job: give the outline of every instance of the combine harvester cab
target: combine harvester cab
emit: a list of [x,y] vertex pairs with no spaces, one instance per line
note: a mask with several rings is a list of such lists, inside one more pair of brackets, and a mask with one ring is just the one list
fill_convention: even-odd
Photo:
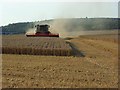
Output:
[[34,33],[32,34],[26,34],[27,37],[59,37],[59,34],[54,34],[49,31],[48,30],[50,26],[48,25],[38,25],[34,26],[36,27],[35,35]]

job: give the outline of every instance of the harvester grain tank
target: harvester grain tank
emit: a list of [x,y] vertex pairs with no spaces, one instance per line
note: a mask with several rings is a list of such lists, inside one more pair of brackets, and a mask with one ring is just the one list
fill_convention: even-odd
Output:
[[39,25],[39,24],[35,26],[36,28],[36,29],[35,33],[31,34],[26,34],[27,37],[59,37],[59,34],[55,34],[51,33],[48,29],[50,28],[50,26],[46,24],[44,25]]

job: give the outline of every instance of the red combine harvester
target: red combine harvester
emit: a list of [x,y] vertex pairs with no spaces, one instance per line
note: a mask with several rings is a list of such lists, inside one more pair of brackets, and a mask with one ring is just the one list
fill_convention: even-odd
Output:
[[47,25],[36,25],[36,27],[35,25],[36,29],[35,33],[31,34],[26,34],[27,37],[59,37],[59,34],[54,34],[49,31],[48,32],[48,28],[51,26]]

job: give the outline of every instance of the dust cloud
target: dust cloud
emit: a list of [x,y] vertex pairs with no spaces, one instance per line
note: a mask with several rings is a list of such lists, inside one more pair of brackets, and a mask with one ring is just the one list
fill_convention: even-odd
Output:
[[58,20],[54,20],[50,25],[50,32],[53,33],[59,33],[60,37],[62,37],[67,36],[68,32],[66,30],[67,27],[66,27],[68,23],[68,21],[61,19],[56,19]]
[[35,30],[37,30],[35,28],[31,28],[27,30],[26,33],[27,34],[35,34]]
[[[77,37],[83,35],[94,35],[109,34],[117,34],[117,30],[104,30],[101,28],[105,28],[104,23],[105,22],[104,19],[102,19],[96,20],[98,19],[94,20],[95,25],[96,24],[101,26],[97,27],[102,29],[100,30],[95,30],[87,29],[80,24],[75,23],[78,21],[75,20],[74,22],[74,19],[70,19],[62,18],[60,19],[54,19],[52,23],[50,25],[50,32],[55,33],[59,33],[59,36],[63,38],[70,37]],[[83,23],[85,22],[80,22]]]
[[78,27],[74,27],[73,29],[73,27],[71,23],[72,23],[72,20],[70,19],[56,19],[50,24],[50,28],[49,31],[53,33],[59,33],[59,36],[63,38],[68,37],[73,37],[77,36],[81,34],[85,34],[84,29],[83,28],[79,26],[79,29]]

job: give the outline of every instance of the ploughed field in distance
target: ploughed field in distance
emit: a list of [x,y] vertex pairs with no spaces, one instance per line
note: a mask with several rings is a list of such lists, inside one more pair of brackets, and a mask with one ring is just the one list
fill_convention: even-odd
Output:
[[[25,54],[21,55],[17,54],[2,54],[2,87],[5,88],[118,88],[118,35],[114,34],[110,34],[112,35],[87,35],[76,37],[70,38],[66,38],[65,41],[71,46],[73,51],[76,55],[77,56],[55,56],[49,55],[51,56],[45,55],[47,56],[41,55],[29,55]],[[15,40],[19,40],[23,42],[19,44],[27,43],[26,42],[28,41],[24,40],[24,36],[22,37],[18,35],[13,35],[15,36],[3,36],[3,44],[6,40],[4,39],[7,39],[13,44],[17,44],[14,46],[18,46],[18,44],[14,43]],[[32,37],[30,40],[35,43],[40,42],[38,41],[33,41]],[[50,42],[55,42],[56,38],[54,41],[54,39]],[[81,55],[82,53],[84,56],[83,58]],[[59,43],[61,42],[57,42],[55,43]],[[59,38],[58,41],[60,40],[61,41]]]
[[63,56],[70,56],[72,54],[72,50],[71,48],[63,39],[54,37],[27,37],[23,35],[18,35],[16,38],[15,35],[7,35],[3,37],[2,44],[2,53],[5,54],[21,54],[36,55],[48,55]]

